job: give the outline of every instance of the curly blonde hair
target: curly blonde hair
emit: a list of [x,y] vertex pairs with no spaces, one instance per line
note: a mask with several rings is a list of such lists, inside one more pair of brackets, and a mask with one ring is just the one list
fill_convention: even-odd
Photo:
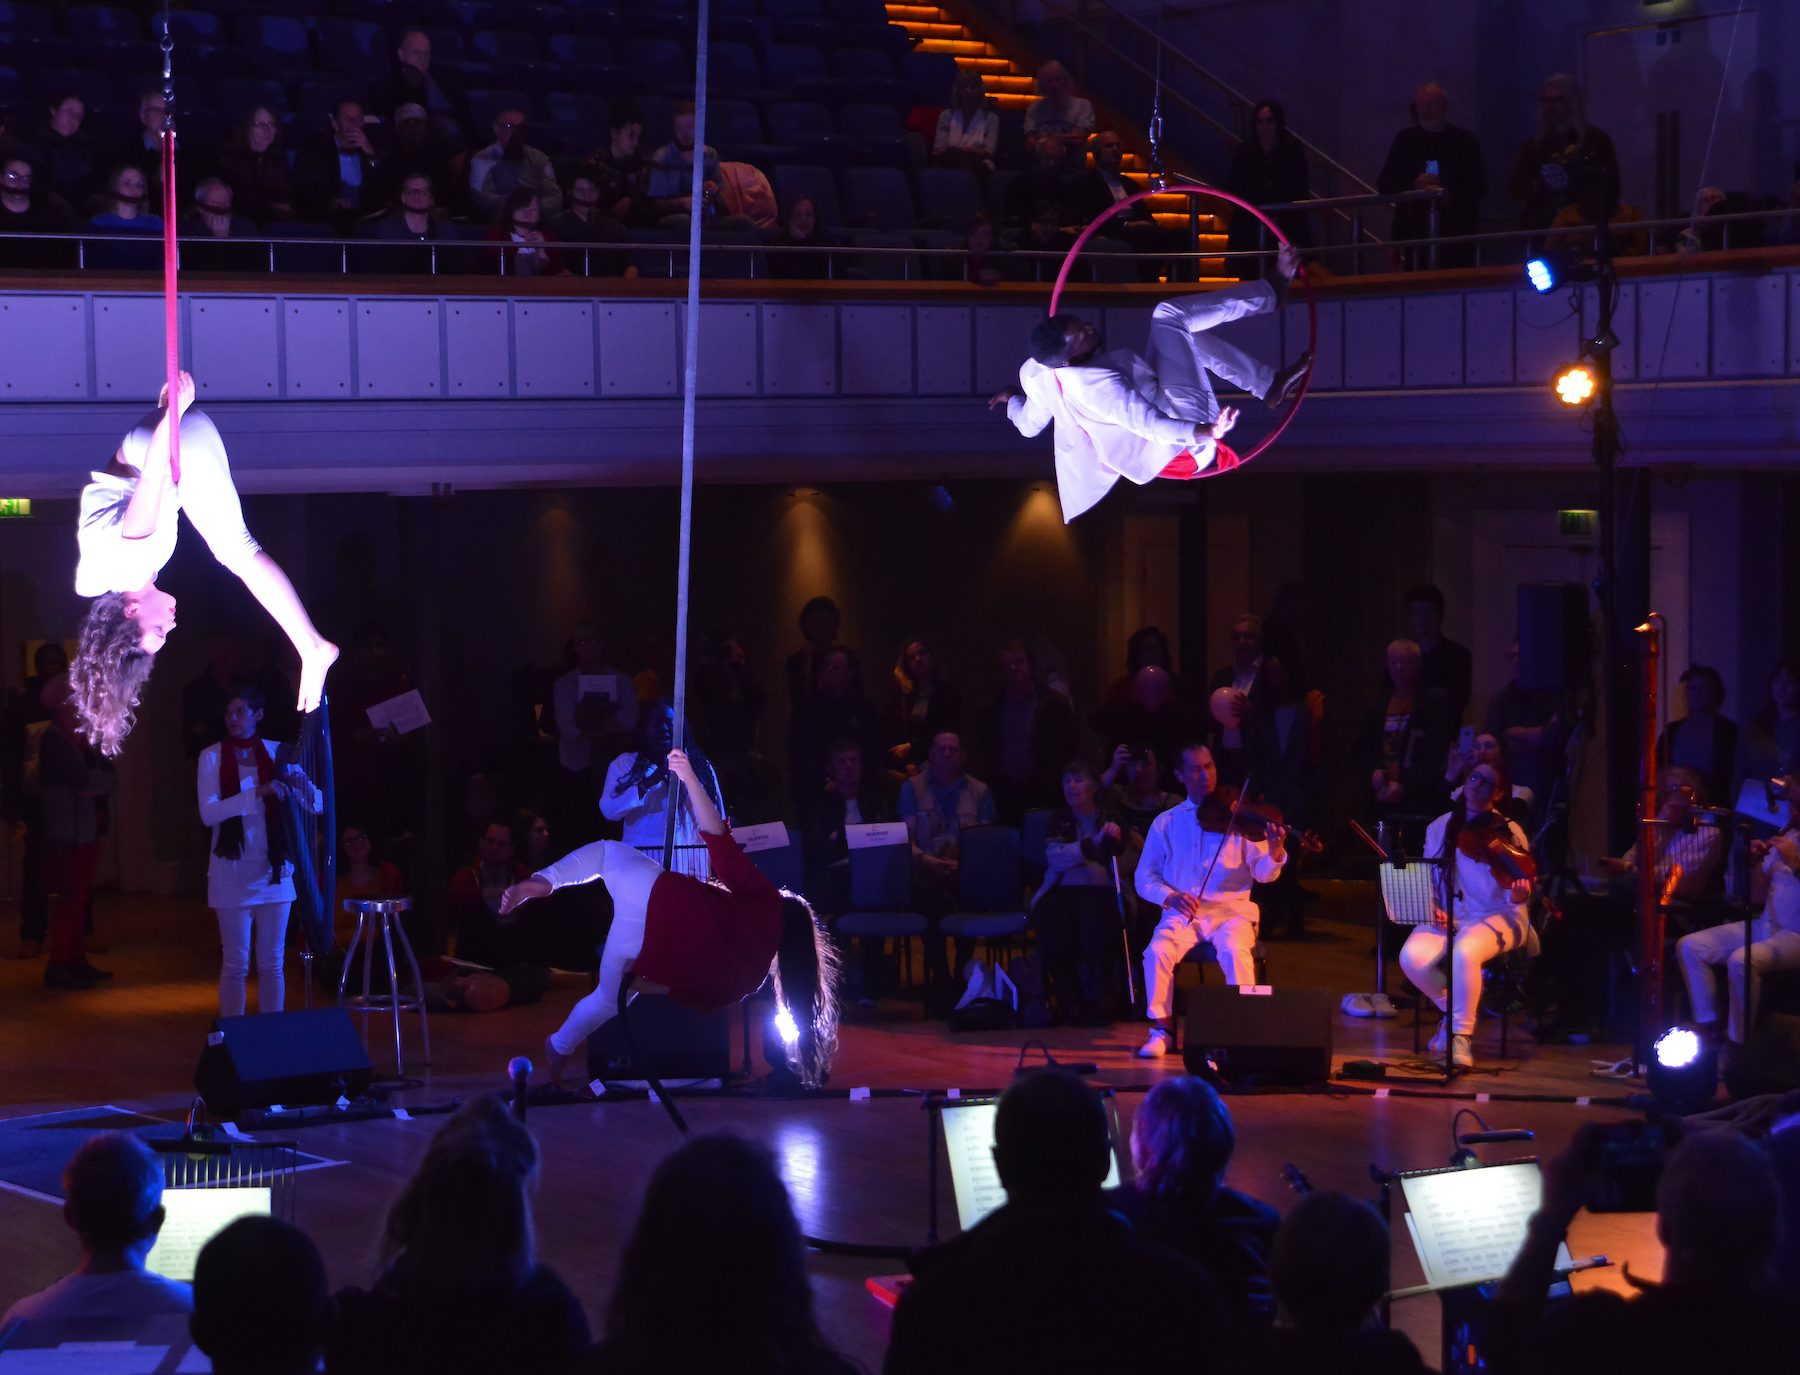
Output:
[[108,757],[118,757],[135,722],[135,713],[142,691],[154,665],[154,654],[143,647],[141,630],[134,619],[126,614],[126,593],[110,592],[93,600],[82,624],[77,654],[69,666],[69,684],[81,732],[88,742]]

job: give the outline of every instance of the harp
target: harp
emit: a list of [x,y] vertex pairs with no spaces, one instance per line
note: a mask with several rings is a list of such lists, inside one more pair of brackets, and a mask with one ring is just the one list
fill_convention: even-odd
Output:
[[335,950],[334,919],[337,828],[328,697],[322,697],[319,707],[303,717],[294,743],[283,746],[277,758],[280,765],[297,767],[321,792],[324,806],[316,813],[308,810],[301,796],[291,791],[281,804],[280,810],[288,855],[292,862],[296,898],[294,910],[302,936],[305,1007],[312,1007],[314,958]]

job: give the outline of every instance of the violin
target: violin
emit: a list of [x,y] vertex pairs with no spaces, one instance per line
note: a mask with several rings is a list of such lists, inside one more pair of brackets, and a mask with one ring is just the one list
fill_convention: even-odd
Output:
[[1457,835],[1457,848],[1460,853],[1488,867],[1496,882],[1506,888],[1519,881],[1534,882],[1538,876],[1537,862],[1527,847],[1521,847],[1513,837],[1510,823],[1504,815],[1490,810],[1466,818]]
[[[1237,834],[1252,842],[1267,841],[1270,826],[1285,826],[1281,809],[1270,803],[1245,801],[1241,788],[1226,786],[1210,791],[1198,809],[1200,827],[1205,831],[1220,834]],[[1316,833],[1309,831],[1289,831],[1285,840],[1289,850],[1300,855],[1311,855],[1323,852],[1323,843]]]

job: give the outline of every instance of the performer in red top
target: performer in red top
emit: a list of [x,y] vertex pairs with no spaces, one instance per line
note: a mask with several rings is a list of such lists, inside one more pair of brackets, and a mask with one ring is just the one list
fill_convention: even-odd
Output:
[[616,1014],[621,983],[630,975],[635,992],[661,992],[702,1012],[730,1006],[753,994],[772,974],[779,1003],[791,1017],[798,1036],[787,1039],[790,1064],[809,1088],[823,1083],[836,1045],[836,957],[828,936],[803,898],[774,886],[741,850],[682,750],[669,751],[668,769],[682,782],[717,879],[714,883],[667,871],[631,845],[605,840],[584,846],[506,890],[499,906],[502,919],[523,903],[570,885],[603,879],[614,901],[614,917],[601,954],[597,988],[575,1005],[562,1026],[545,1041],[553,1084],[589,1036]]

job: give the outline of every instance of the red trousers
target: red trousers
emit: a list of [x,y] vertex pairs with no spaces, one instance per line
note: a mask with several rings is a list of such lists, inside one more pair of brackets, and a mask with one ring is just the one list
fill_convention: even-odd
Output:
[[1229,471],[1239,465],[1242,460],[1235,452],[1223,444],[1217,443],[1213,463],[1202,473],[1190,451],[1185,451],[1169,462],[1157,476],[1167,479],[1186,480],[1200,476]]
[[87,906],[98,867],[99,847],[96,841],[69,846],[47,846],[44,855],[44,887],[53,895],[48,934],[48,962],[52,964],[79,964],[84,960],[83,938]]

